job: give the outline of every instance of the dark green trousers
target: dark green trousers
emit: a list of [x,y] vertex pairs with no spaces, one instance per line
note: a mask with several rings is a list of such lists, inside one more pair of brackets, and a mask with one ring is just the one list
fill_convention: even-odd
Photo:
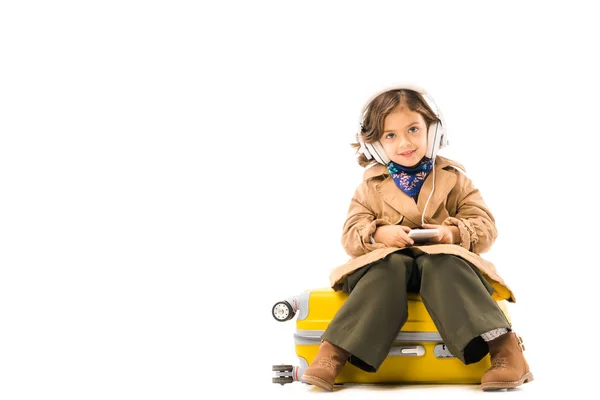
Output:
[[330,323],[322,338],[350,352],[350,363],[368,372],[377,371],[387,355],[395,339],[408,317],[407,292],[420,293],[421,298],[448,350],[465,364],[470,364],[481,360],[489,351],[487,343],[479,336],[483,333],[498,328],[512,329],[508,320],[491,295],[494,290],[474,265],[459,257],[444,254],[412,256],[401,252],[396,252],[379,261],[361,268],[346,277],[341,289],[350,295]]

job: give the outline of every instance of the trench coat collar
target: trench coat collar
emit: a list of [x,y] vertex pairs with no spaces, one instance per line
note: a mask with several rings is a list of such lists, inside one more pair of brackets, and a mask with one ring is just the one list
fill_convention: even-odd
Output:
[[[464,170],[462,165],[446,158],[437,156],[435,162],[434,170],[430,172],[423,184],[417,202],[398,188],[390,175],[386,166],[379,164],[374,165],[370,167],[364,172],[363,177],[365,181],[375,177],[383,177],[382,181],[376,185],[376,189],[380,194],[383,200],[411,222],[403,225],[413,225],[412,228],[419,227],[422,225],[422,215],[426,203],[433,189],[433,194],[426,209],[424,218],[426,223],[436,223],[431,218],[447,196],[454,186],[457,178],[455,173],[443,169],[449,166],[456,166]],[[434,173],[435,171],[435,187],[433,187],[434,179]],[[439,225],[443,221],[437,221]]]

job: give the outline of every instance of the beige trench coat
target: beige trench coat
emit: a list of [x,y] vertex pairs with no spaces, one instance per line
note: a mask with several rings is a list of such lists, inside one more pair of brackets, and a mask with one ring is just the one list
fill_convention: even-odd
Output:
[[433,170],[428,176],[422,186],[417,203],[398,188],[384,165],[378,164],[365,169],[363,181],[358,187],[351,201],[343,229],[342,244],[345,250],[352,258],[344,264],[333,269],[330,275],[330,281],[332,289],[339,290],[345,276],[359,268],[379,260],[396,251],[404,251],[416,255],[425,253],[430,254],[453,254],[468,261],[478,268],[495,289],[493,297],[498,300],[504,299],[515,303],[515,296],[497,272],[495,266],[489,261],[484,259],[479,255],[490,249],[497,236],[494,217],[488,209],[480,193],[465,174],[454,167],[464,170],[463,165],[437,155],[435,163],[435,188],[424,215],[426,223],[442,225],[453,225],[459,228],[461,240],[460,244],[443,244],[412,246],[401,250],[396,247],[389,247],[380,243],[371,244],[370,237],[380,225],[399,224],[414,228],[421,227],[422,212],[432,190],[434,175]]

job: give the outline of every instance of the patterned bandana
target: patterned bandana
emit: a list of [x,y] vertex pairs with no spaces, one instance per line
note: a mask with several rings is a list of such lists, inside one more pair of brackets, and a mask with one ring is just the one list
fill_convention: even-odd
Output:
[[425,156],[415,168],[408,168],[400,165],[392,161],[391,160],[387,167],[389,172],[397,186],[405,193],[416,200],[423,184],[426,178],[433,167],[433,160],[426,157]]

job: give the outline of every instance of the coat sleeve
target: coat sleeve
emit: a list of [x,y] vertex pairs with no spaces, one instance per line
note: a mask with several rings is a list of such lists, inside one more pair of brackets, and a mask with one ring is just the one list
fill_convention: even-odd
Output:
[[380,225],[390,225],[389,221],[380,218],[371,208],[367,206],[368,202],[369,192],[367,184],[364,182],[356,190],[350,204],[345,222],[343,227],[342,240],[341,240],[343,247],[347,254],[354,258],[368,253],[376,249],[386,247],[381,243],[376,243],[372,244],[370,240],[371,236]]
[[498,235],[494,217],[488,208],[481,195],[479,190],[473,186],[472,181],[464,175],[459,174],[459,185],[460,189],[457,206],[456,215],[449,217],[441,224],[457,226],[460,232],[460,246],[479,255],[489,250],[494,242]]

